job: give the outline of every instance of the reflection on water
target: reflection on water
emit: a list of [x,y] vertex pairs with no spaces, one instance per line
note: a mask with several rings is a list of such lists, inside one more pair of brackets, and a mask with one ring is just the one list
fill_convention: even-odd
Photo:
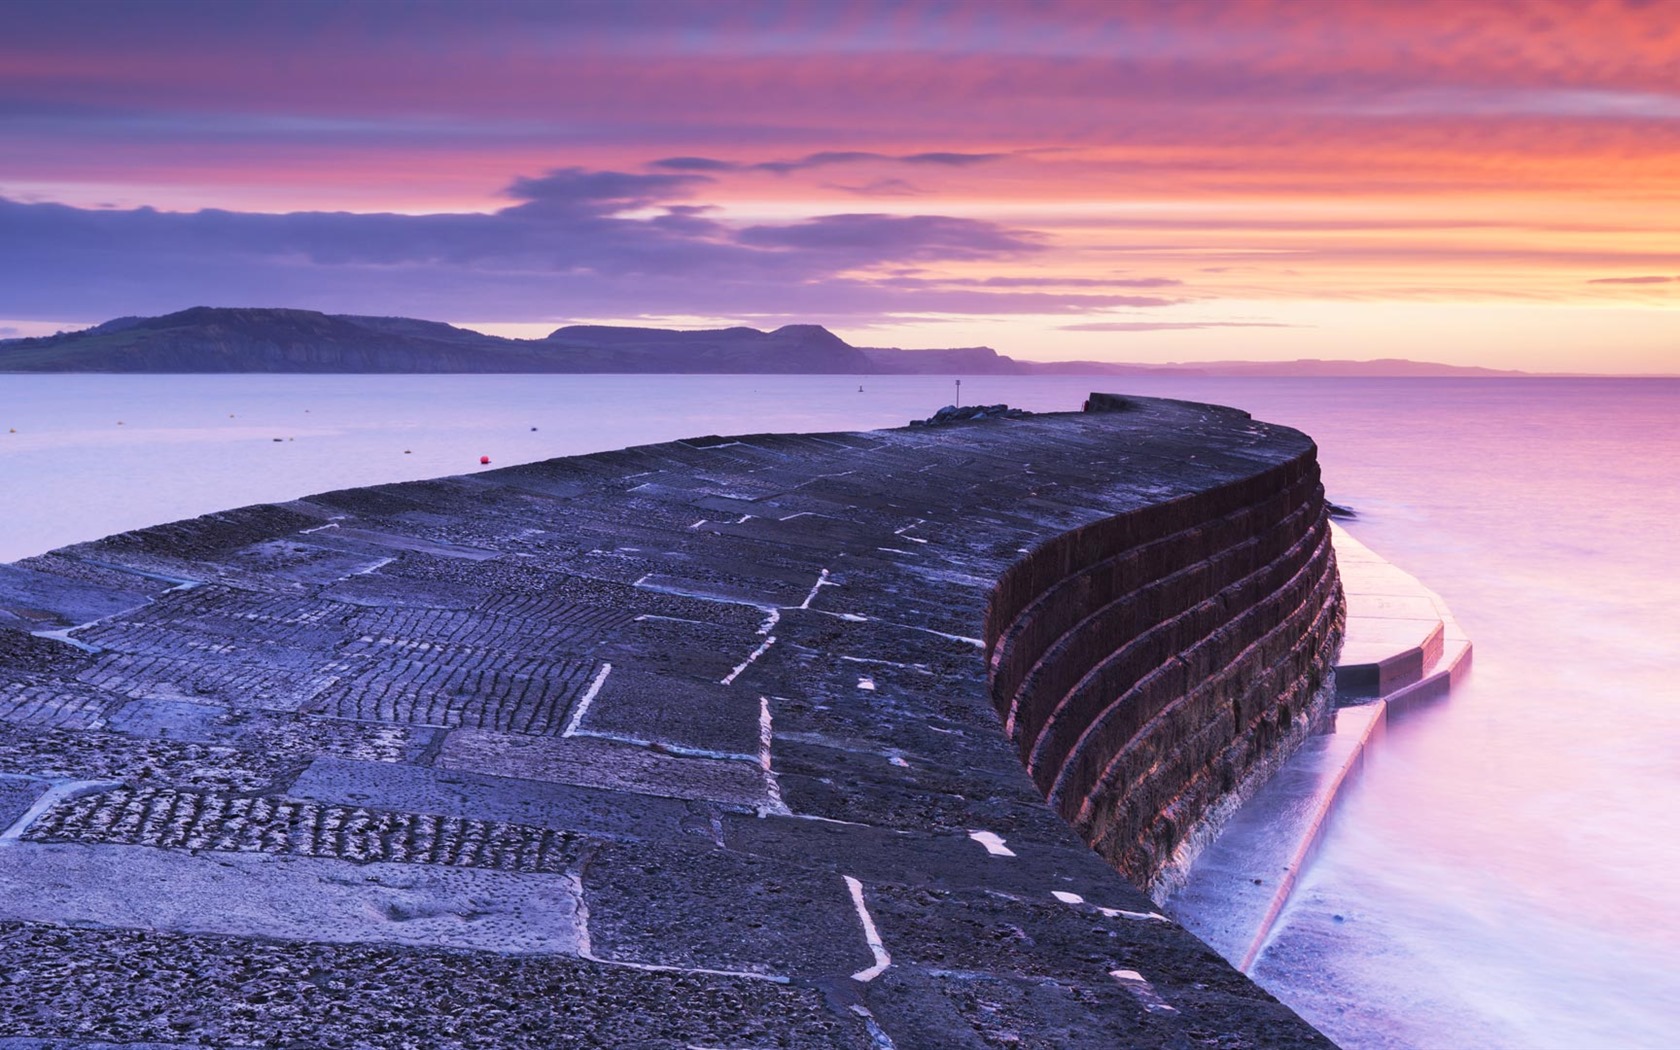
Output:
[[[1672,1047],[1680,1030],[1680,846],[1672,815],[1680,794],[1680,483],[1680,382],[1609,380],[1259,380],[964,377],[964,400],[1070,410],[1093,387],[1230,404],[1307,431],[1318,441],[1331,497],[1360,511],[1349,531],[1444,597],[1477,646],[1469,687],[1392,729],[1342,815],[1255,975],[1347,1047]],[[495,465],[705,433],[878,427],[926,415],[952,398],[949,378],[858,377],[188,377],[0,376],[0,559],[190,514],[339,487],[475,470],[481,454]]]

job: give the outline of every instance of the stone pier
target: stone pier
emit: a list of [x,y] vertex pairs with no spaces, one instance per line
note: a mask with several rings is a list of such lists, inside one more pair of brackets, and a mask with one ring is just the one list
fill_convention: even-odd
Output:
[[0,567],[0,1049],[213,1048],[1325,1047],[1330,1043],[1161,913],[1151,899],[1238,798],[1301,741],[1321,716],[1343,612],[1310,440],[1226,408],[1142,399],[1093,398],[1095,411],[864,433],[699,438],[430,481],[333,492],[140,530]]

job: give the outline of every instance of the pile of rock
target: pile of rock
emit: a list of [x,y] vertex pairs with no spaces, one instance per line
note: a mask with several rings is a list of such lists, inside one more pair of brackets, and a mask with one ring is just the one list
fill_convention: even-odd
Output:
[[1025,410],[1009,407],[1006,403],[987,406],[972,406],[966,407],[946,406],[940,409],[930,418],[923,420],[913,420],[908,424],[913,427],[942,425],[962,421],[995,418],[1023,418],[1034,414]]

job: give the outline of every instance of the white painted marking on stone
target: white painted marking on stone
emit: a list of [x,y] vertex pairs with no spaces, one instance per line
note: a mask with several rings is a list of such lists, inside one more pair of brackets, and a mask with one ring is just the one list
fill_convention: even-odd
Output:
[[644,963],[598,956],[593,954],[585,954],[582,958],[599,964],[629,968],[649,972],[676,973],[753,979],[778,984],[789,984],[791,979],[781,975],[729,970]]
[[709,519],[705,518],[701,518],[687,527],[687,529],[692,530],[696,529],[707,522]]
[[[1094,906],[1099,913],[1108,918],[1123,918],[1132,920],[1170,921],[1165,915],[1153,912],[1138,912],[1099,906]],[[1068,891],[1056,890],[1050,892],[1057,900],[1070,905],[1078,905],[1086,903],[1084,898],[1079,894]]]
[[988,830],[971,830],[968,837],[982,845],[993,856],[1014,857],[1018,855],[1005,845],[1005,839]]
[[756,754],[719,751],[693,747],[619,733],[598,730],[580,729],[565,738],[609,741],[676,756],[745,763],[757,765],[760,761]]
[[761,767],[767,774],[772,772],[772,758],[771,749],[773,737],[773,720],[768,697],[760,695],[759,736],[759,759]]
[[[930,634],[950,640],[965,643],[978,648],[984,648],[984,643],[981,639],[947,633],[924,627],[892,621],[879,621],[896,627]],[[852,613],[836,613],[825,610],[813,610],[813,611],[851,622],[869,622],[871,617]]]
[[794,813],[790,811],[785,814],[778,814],[792,819],[827,823],[853,827],[874,827],[874,825],[809,814]]
[[901,538],[913,542],[924,544],[929,543],[928,539],[908,535],[909,531],[926,524],[925,520],[919,519],[914,523],[893,531]]
[[872,691],[876,691],[876,685],[872,677],[864,676],[858,679],[856,687],[861,690]]
[[48,788],[31,806],[0,834],[0,842],[17,841],[26,830],[44,813],[58,803],[87,795],[121,787],[123,782],[108,780],[97,781],[79,780],[52,780]]
[[931,673],[931,669],[926,664],[918,663],[907,663],[882,659],[861,657],[846,655],[842,655],[838,658],[843,662],[849,662],[893,667],[916,671],[922,673]]
[[768,636],[763,643],[759,646],[742,662],[720,681],[721,685],[728,686],[742,673],[776,642],[775,636]]
[[885,948],[866,903],[861,882],[852,876],[843,876],[851,895],[870,950],[874,959],[874,964],[851,975],[853,980],[865,983],[871,981],[891,965],[891,957]]
[[78,625],[74,627],[35,631],[29,632],[35,637],[58,641],[84,652],[95,654],[101,653],[105,650],[98,646],[78,640],[69,636],[70,631],[93,625],[100,621],[93,621],[88,624]]
[[861,1018],[870,1037],[873,1050],[896,1050],[896,1045],[881,1027],[871,1012],[861,1004],[852,1004],[849,1009],[857,1016]]
[[892,764],[899,767],[908,768],[911,764],[901,756],[901,755],[889,755],[888,761]]
[[773,608],[768,610],[765,620],[756,633],[761,636],[768,636],[773,629],[779,624],[780,618],[780,614],[779,610]]
[[772,767],[772,751],[773,729],[772,716],[768,697],[760,695],[759,738],[759,750],[758,761],[764,774],[766,791],[770,804],[762,810],[761,814],[789,815],[790,811],[784,801],[779,788],[779,781]]
[[612,663],[603,662],[602,666],[574,709],[573,713],[562,733],[562,737],[570,737],[577,734],[583,718],[602,687],[612,669]]
[[778,519],[778,520],[783,522],[790,521],[803,516],[813,516],[813,512],[797,512]]
[[809,609],[819,590],[824,586],[831,586],[829,579],[830,574],[828,568],[822,568],[819,577],[804,600],[797,608],[804,609]]
[[[656,574],[648,573],[639,578],[632,586],[655,593],[675,595],[713,603],[729,605],[743,605],[768,611],[774,606],[737,597],[731,597],[716,593],[702,590],[662,584],[649,584],[648,581]],[[597,550],[590,553],[602,553]]]
[[984,648],[984,642],[980,639],[971,637],[952,634],[931,629],[912,625],[897,625],[951,640],[968,644],[978,648]]
[[377,571],[387,565],[394,563],[397,559],[394,557],[385,557],[377,560],[372,564],[368,566],[350,573],[350,576],[366,575]]
[[330,529],[339,528],[338,521],[329,521],[328,523],[312,528],[300,530],[300,534],[311,534]]
[[1117,969],[1110,971],[1110,975],[1137,998],[1147,1011],[1156,1013],[1177,1012],[1176,1008],[1166,1003],[1150,983],[1138,972],[1134,970]]

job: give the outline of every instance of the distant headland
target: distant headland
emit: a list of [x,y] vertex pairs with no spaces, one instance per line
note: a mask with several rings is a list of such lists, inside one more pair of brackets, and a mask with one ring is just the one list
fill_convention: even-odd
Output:
[[1345,376],[1350,377],[1516,376],[1528,373],[1392,359],[1370,360],[1231,361],[1157,365],[1085,361],[1036,362],[1012,358],[989,347],[918,349],[856,347],[819,325],[787,325],[768,332],[746,327],[693,331],[590,325],[561,327],[542,339],[517,339],[494,336],[440,322],[408,318],[336,315],[297,309],[196,307],[157,317],[121,317],[87,329],[42,337],[0,340],[0,372],[187,373],[559,373],[1097,375]]

